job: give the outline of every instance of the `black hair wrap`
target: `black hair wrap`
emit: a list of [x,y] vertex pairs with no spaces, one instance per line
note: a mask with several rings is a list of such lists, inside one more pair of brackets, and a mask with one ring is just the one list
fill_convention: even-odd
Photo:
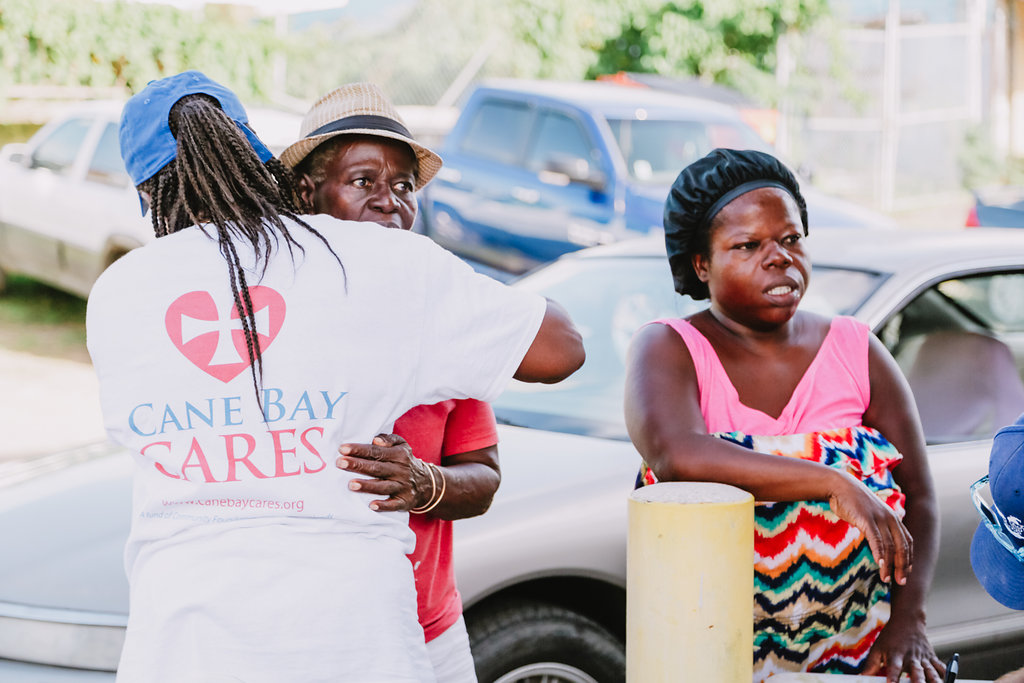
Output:
[[692,257],[697,254],[707,254],[709,248],[710,226],[715,216],[728,203],[742,194],[763,187],[778,187],[792,195],[800,212],[804,235],[808,232],[807,208],[796,178],[788,168],[772,155],[754,150],[738,150],[718,148],[683,169],[674,182],[666,200],[663,218],[666,248],[676,291],[698,300],[709,298],[707,285],[699,280],[692,266]]

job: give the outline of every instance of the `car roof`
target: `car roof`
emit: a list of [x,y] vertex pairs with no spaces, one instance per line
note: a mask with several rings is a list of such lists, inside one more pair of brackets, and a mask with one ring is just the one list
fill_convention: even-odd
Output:
[[689,119],[742,121],[740,115],[733,107],[706,99],[689,97],[650,88],[624,86],[611,83],[593,81],[571,82],[565,81],[510,79],[487,79],[476,92],[485,93],[513,92],[552,102],[567,102],[580,108],[598,112],[609,118],[634,118],[638,109],[643,109],[647,118],[664,119]]
[[883,230],[819,230],[808,242],[813,262],[840,267],[864,268],[888,273],[944,267],[954,270],[957,265],[987,260],[1024,263],[1024,230],[990,229],[927,229],[903,228]]
[[[1024,230],[992,228],[936,229],[902,228],[892,229],[822,229],[812,232],[807,242],[814,265],[871,270],[886,273],[946,267],[953,269],[960,264],[990,260],[994,263],[1014,262],[1024,265]],[[581,258],[666,257],[663,235],[653,235],[580,251],[568,256]]]

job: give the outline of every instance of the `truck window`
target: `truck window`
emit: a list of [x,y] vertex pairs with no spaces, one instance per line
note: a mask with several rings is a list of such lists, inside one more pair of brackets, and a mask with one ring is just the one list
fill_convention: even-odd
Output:
[[520,161],[522,153],[526,146],[532,115],[530,108],[524,104],[494,100],[482,103],[470,124],[460,146],[461,151],[467,154],[503,164],[515,164]]
[[85,137],[92,125],[92,120],[81,118],[73,118],[59,125],[46,139],[41,142],[32,155],[32,167],[37,168],[45,168],[58,173],[67,173],[75,161]]
[[118,137],[117,124],[108,122],[94,152],[87,174],[87,179],[118,187],[127,187],[130,181],[121,158]]
[[680,170],[717,147],[770,151],[765,143],[752,131],[730,123],[715,123],[692,120],[640,120],[610,119],[608,123],[619,146],[631,177],[637,182],[666,185],[672,182]]
[[576,120],[562,113],[551,111],[542,111],[539,117],[536,136],[527,157],[526,166],[533,171],[541,171],[552,158],[575,159],[583,159],[592,165],[596,160],[596,152],[590,143],[584,130]]

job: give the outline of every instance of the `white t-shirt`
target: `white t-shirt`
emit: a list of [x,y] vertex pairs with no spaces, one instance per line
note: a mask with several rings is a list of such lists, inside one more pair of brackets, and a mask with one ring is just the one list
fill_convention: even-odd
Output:
[[131,586],[129,626],[118,674],[122,681],[432,681],[418,622],[409,554],[414,542],[405,513],[378,513],[367,506],[374,497],[347,489],[351,475],[334,466],[341,442],[367,442],[413,406],[453,398],[494,399],[512,377],[538,330],[546,307],[543,298],[511,289],[479,274],[424,237],[374,225],[313,216],[306,220],[326,237],[344,265],[300,225],[288,225],[304,249],[290,257],[282,241],[264,274],[252,270],[248,247],[240,246],[262,347],[261,413],[224,260],[217,244],[196,226],[162,238],[124,256],[101,276],[90,295],[87,318],[88,347],[99,379],[104,422],[112,439],[128,447],[136,462],[132,529],[124,558]]

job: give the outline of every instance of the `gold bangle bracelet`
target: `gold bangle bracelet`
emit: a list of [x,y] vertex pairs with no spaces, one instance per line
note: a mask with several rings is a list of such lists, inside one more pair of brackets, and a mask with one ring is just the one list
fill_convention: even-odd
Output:
[[[428,463],[428,468],[435,469],[437,470],[437,475],[441,480],[441,489],[436,499],[423,508],[411,510],[412,513],[421,514],[428,512],[437,506],[443,498],[446,490],[446,479],[441,469],[435,465]],[[434,481],[433,474],[431,475],[432,481]]]
[[418,508],[414,508],[410,509],[410,512],[416,514],[422,514],[433,508],[438,503],[433,499],[437,492],[436,484],[433,466],[431,463],[426,463],[431,482],[431,494],[426,504]]
[[446,478],[442,469],[438,466],[434,465],[437,475],[441,482],[441,490],[438,497],[437,503],[440,503],[444,496],[446,491]]

